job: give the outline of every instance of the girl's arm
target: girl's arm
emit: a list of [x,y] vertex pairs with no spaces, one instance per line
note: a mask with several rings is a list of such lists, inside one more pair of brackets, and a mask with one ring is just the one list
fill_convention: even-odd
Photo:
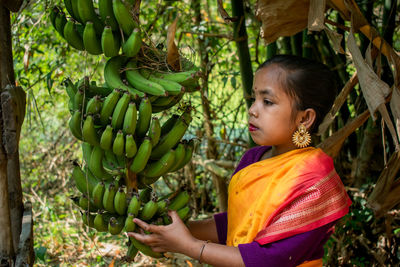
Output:
[[187,222],[187,226],[190,232],[193,236],[194,237],[201,240],[210,240],[211,242],[218,243],[218,237],[216,225],[214,218],[210,218],[210,219],[191,221]]
[[[148,224],[136,218],[133,220],[136,224],[146,231],[152,232],[150,234],[128,233],[128,235],[149,246],[156,252],[174,252],[184,254],[196,260],[216,266],[245,266],[238,248],[212,243],[208,243],[193,236],[188,228],[184,224],[175,211],[170,211],[169,214],[172,219],[172,223],[168,225],[157,226]],[[203,237],[210,235],[203,232],[204,227],[198,227],[202,224],[196,222],[190,226],[196,235]],[[213,229],[214,233],[209,236],[215,238],[216,234],[216,230]],[[209,221],[205,225],[213,225],[213,223]]]

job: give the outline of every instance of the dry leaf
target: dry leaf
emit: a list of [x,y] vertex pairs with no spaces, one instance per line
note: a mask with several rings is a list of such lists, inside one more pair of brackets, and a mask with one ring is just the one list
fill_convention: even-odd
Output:
[[[383,170],[372,192],[368,198],[368,204],[373,210],[376,216],[381,216],[386,211],[388,211],[384,209],[384,203],[387,202],[388,198],[390,194],[393,189],[399,191],[398,186],[392,186],[397,184],[395,181],[397,174],[400,169],[400,151],[395,151],[392,155],[388,163]],[[393,202],[393,196],[391,196],[391,203],[400,203],[400,198],[398,194]],[[386,209],[392,204],[386,203]]]
[[317,147],[321,148],[324,152],[333,158],[334,158],[338,155],[343,144],[347,137],[363,124],[369,117],[370,115],[368,111],[368,109],[361,114],[356,117],[356,118],[349,122],[342,128],[326,139],[321,143],[317,146]]
[[256,13],[257,18],[262,22],[261,31],[261,35],[267,44],[273,42],[281,36],[291,36],[301,31],[307,27],[308,21],[308,15],[310,0],[287,0],[283,1],[265,0],[260,0],[257,2]]
[[393,90],[391,99],[390,104],[391,111],[393,116],[396,127],[398,138],[400,142],[400,93],[399,88],[396,88],[396,86]]
[[175,43],[175,35],[177,26],[178,16],[174,21],[169,27],[167,35],[167,62],[171,67],[172,69],[176,71],[180,71],[181,69],[180,57],[178,49]]
[[324,20],[325,16],[324,14],[326,5],[326,1],[324,0],[310,0],[309,8],[308,13],[308,25],[307,27],[309,31],[320,31],[324,29],[325,28],[324,24]]
[[336,53],[338,53],[345,54],[345,53],[341,45],[342,39],[343,39],[343,35],[326,27],[324,27],[325,32],[332,43],[332,46]]
[[348,82],[344,85],[343,89],[341,90],[339,94],[336,98],[334,103],[331,109],[325,117],[323,121],[320,125],[318,131],[318,135],[322,135],[333,121],[337,113],[345,102],[350,92],[358,82],[357,72],[355,72]]
[[379,78],[370,66],[366,62],[363,58],[354,38],[353,31],[351,27],[347,42],[349,50],[352,56],[355,67],[356,67],[362,92],[372,116],[375,121],[376,117],[373,113],[375,113],[378,107],[386,102],[385,98],[387,97],[390,92],[390,87],[386,83],[379,79]]

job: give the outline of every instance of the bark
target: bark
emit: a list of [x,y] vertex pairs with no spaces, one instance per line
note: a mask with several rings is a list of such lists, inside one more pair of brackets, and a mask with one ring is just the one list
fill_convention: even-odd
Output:
[[[207,50],[207,46],[205,42],[204,37],[200,37],[198,40],[199,51],[201,60],[201,67],[203,75],[202,84],[200,91],[202,105],[204,118],[204,127],[206,135],[207,140],[206,157],[210,159],[218,159],[218,154],[217,145],[213,137],[214,133],[214,126],[212,123],[213,118],[212,118],[210,105],[208,97],[208,93],[209,59]],[[225,182],[225,178],[217,175],[213,173],[211,173],[212,178],[215,186],[218,198],[219,210],[222,211],[227,211],[227,186]],[[202,18],[200,6],[200,1],[198,0],[192,2],[192,6],[195,12],[195,17],[196,25],[199,26],[202,21]]]
[[[7,163],[7,156],[5,148],[3,145],[3,123],[2,116],[0,116],[0,225],[1,229],[0,234],[0,264],[5,266],[10,265],[14,257],[13,234],[12,236],[9,202]],[[8,9],[0,5],[0,89],[2,90],[9,81],[14,82],[14,74],[12,64],[12,58],[9,53],[11,46],[10,17],[10,13]],[[11,72],[12,76],[9,76]],[[1,115],[3,112],[1,109]]]
[[[10,15],[10,11],[4,7],[0,5],[0,81],[1,97],[0,136],[1,140],[0,157],[0,189],[2,198],[0,216],[2,232],[1,252],[10,258],[14,258],[19,242],[22,223],[22,215],[23,209],[18,146],[21,128],[25,114],[26,95],[22,88],[15,86],[15,79],[13,66],[11,34]],[[33,247],[29,248],[33,251]]]

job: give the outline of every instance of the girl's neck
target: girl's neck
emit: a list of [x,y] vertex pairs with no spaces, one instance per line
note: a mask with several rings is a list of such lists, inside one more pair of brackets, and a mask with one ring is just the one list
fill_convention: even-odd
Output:
[[291,151],[295,149],[297,149],[298,148],[293,145],[293,146],[289,147],[282,148],[282,147],[273,146],[265,152],[261,158],[261,160],[277,156],[287,152]]

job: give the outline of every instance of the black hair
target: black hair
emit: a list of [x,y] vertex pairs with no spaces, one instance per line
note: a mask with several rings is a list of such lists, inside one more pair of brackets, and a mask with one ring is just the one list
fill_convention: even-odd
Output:
[[295,108],[298,110],[306,110],[308,107],[314,109],[316,113],[316,118],[310,129],[310,133],[315,133],[318,129],[318,127],[331,108],[335,99],[337,92],[337,84],[335,74],[325,65],[316,61],[292,55],[276,55],[262,63],[257,69],[257,71],[268,66],[275,65],[281,68],[284,72],[283,78],[281,84],[286,93],[294,99],[295,103]]

